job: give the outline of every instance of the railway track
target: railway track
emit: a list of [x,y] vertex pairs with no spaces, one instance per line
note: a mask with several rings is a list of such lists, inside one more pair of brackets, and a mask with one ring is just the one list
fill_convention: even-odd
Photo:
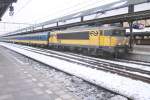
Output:
[[[114,62],[108,60],[106,61],[107,60],[104,61],[103,59],[99,59],[95,58],[82,55],[74,54],[75,53],[71,53],[67,54],[69,53],[63,54],[65,53],[59,53],[55,51],[44,49],[46,50],[40,49],[38,50],[49,53],[58,55],[59,54],[61,56],[68,57],[72,59],[79,60],[77,61],[82,61],[88,63],[94,64],[95,63],[102,64],[106,66],[110,66],[110,65],[117,68],[124,69],[130,71],[139,72],[145,74],[150,75],[150,71],[145,70],[137,68],[133,68],[128,66],[123,65],[119,66],[117,65],[119,64],[115,64]],[[150,65],[146,64],[139,64],[143,66],[143,67],[148,66]],[[128,62],[127,62],[125,63],[130,63]],[[136,64],[135,62],[134,64]]]
[[122,76],[131,78],[135,80],[139,80],[145,82],[150,83],[150,71],[145,70],[131,67],[122,65],[115,64],[110,62],[108,62],[95,58],[85,56],[81,55],[73,54],[63,54],[63,53],[50,50],[35,48],[25,46],[21,46],[20,48],[33,52],[41,54],[46,56],[50,56],[55,58],[67,61],[74,63],[75,63],[86,66],[92,68],[94,68],[98,70],[102,70],[108,72],[114,73]]
[[121,59],[115,59],[115,61],[126,62],[135,64],[139,64],[145,66],[149,66],[150,68],[150,62],[145,62],[147,61],[143,62],[145,61],[133,60]]
[[[150,62],[145,62],[147,61],[143,62],[145,61],[134,60],[120,59],[116,58],[114,59],[110,59],[110,60],[118,62],[122,62],[136,64],[145,66],[149,66],[150,68]],[[90,56],[79,55],[79,54],[69,52],[68,54],[81,57],[84,57],[92,59],[94,58]],[[94,61],[96,59],[97,60],[101,60],[99,58],[97,59],[95,56]],[[106,60],[108,60],[107,58]]]

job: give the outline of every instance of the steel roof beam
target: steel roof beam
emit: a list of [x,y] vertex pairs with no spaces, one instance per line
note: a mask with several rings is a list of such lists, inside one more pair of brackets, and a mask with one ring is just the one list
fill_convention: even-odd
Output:
[[[61,25],[53,27],[42,29],[36,30],[25,32],[21,32],[22,35],[23,34],[33,32],[33,33],[36,32],[50,31],[56,29],[63,29],[76,26],[86,25],[94,23],[100,23],[104,24],[117,23],[121,21],[123,22],[127,22],[131,20],[133,21],[137,20],[146,19],[150,19],[150,10],[146,10],[146,11],[135,12],[131,14],[132,13],[125,14],[114,16],[102,18],[97,19],[93,20],[89,20],[87,21],[74,23],[65,25]],[[20,33],[16,33],[19,34],[20,34]],[[11,33],[10,35],[12,35]]]
[[[57,26],[53,27],[52,28],[57,28],[57,29],[65,27],[65,28],[68,27],[83,25],[94,23],[98,23],[98,22],[102,24],[115,22],[126,21],[126,19],[134,20],[136,19],[137,21],[137,18],[134,17],[135,16],[134,13],[138,14],[138,12],[134,12],[133,14],[131,14],[132,13],[128,14],[129,13],[125,14],[124,14],[108,17],[95,19],[86,21],[85,19],[84,21],[84,17],[90,15],[98,13],[102,13],[113,10],[125,7],[128,7],[129,4],[133,4],[135,5],[147,2],[149,2],[149,0],[136,0],[136,3],[135,0],[121,0],[113,3],[98,7],[94,8],[84,11],[83,11],[69,15],[56,19],[55,19],[48,21],[35,25],[21,29],[7,34],[16,33],[18,33],[24,31],[34,29],[41,27],[52,24],[57,24]],[[60,25],[58,24],[63,21],[67,21],[72,19],[76,19],[74,18],[81,18],[81,21],[79,22],[74,23],[70,24]],[[121,4],[119,3],[123,3],[123,4],[116,7],[113,7],[117,4]],[[137,17],[141,19],[145,17],[143,16],[142,18],[139,16]],[[129,15],[134,15],[133,17],[129,17],[131,16]],[[122,18],[122,16],[125,16],[125,18]],[[120,19],[118,19],[114,18],[116,17]],[[49,28],[50,29],[51,29],[51,27]],[[47,29],[48,29],[48,28],[44,28]],[[36,30],[32,30],[34,31]]]

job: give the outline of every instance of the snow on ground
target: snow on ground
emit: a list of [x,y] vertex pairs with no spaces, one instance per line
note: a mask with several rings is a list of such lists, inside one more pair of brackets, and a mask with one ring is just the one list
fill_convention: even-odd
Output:
[[[148,71],[150,71],[150,67],[148,66],[141,65],[130,63],[121,62],[109,60],[97,58],[92,58],[93,59],[97,60],[111,63],[125,66],[136,68]],[[53,52],[58,54],[65,55],[65,56],[69,54],[63,54],[61,51],[60,53],[56,51],[49,50],[47,51]],[[93,60],[87,59],[92,57],[90,57],[82,55],[79,56],[87,57],[83,59],[85,59],[91,61]],[[14,46],[18,47],[19,46],[20,48],[20,45],[15,45],[14,43]],[[71,57],[79,58],[81,57],[77,57],[73,56]],[[33,47],[26,47],[29,48],[33,49]],[[69,55],[70,57],[72,56],[70,55]],[[47,54],[49,53],[44,53]],[[34,47],[34,49],[35,49],[35,48]],[[37,48],[36,47],[36,49],[37,49]],[[77,55],[78,55],[78,54],[77,53]]]
[[[66,59],[77,62],[77,63],[88,64],[86,61],[85,63],[79,60],[72,59],[65,57],[67,56],[75,58],[77,58],[82,59],[80,57],[76,57],[71,55],[65,54],[64,53],[51,50],[47,50],[47,51],[51,51],[50,52],[62,55],[64,55],[64,58],[63,56],[60,58],[65,59]],[[23,48],[24,48],[24,47],[29,49],[27,50],[38,50],[36,52],[48,55],[50,56],[51,54],[46,52],[41,51],[42,50],[37,48],[31,47],[26,46],[14,45],[16,47]],[[146,74],[142,74],[138,72],[133,72],[131,73],[139,75],[150,78],[150,76]],[[91,60],[86,58],[85,59],[90,61],[91,62],[95,60]],[[61,57],[59,55],[55,55],[57,57]],[[128,71],[126,71],[130,73],[132,72]],[[142,69],[141,66],[140,68]],[[40,51],[38,51],[39,49]],[[108,60],[107,62],[109,62]],[[52,54],[52,55],[53,55],[54,54]],[[103,60],[104,60],[104,59],[103,58]],[[106,60],[105,59],[105,61],[106,61]],[[120,65],[120,67],[121,67],[121,66]],[[149,68],[149,67],[148,66],[148,68]]]
[[[111,63],[121,65],[130,67],[135,68],[142,69],[143,70],[150,71],[150,67],[148,66],[141,65],[135,64],[128,62],[128,63],[116,61],[109,60],[97,58],[89,57],[86,58],[91,58],[97,60],[99,60],[101,62],[102,61]],[[86,57],[85,55],[84,57]],[[82,56],[83,56],[83,55],[82,54]],[[141,64],[142,64],[142,63],[141,62]]]
[[1,43],[0,44],[1,45],[5,47],[10,49],[27,56],[37,60],[41,62],[54,67],[65,72],[72,74],[85,80],[90,81],[90,82],[98,85],[105,88],[110,90],[121,94],[135,100],[150,100],[150,84],[142,82],[137,80],[133,80],[129,78],[123,77],[116,74],[114,74],[107,72],[102,71],[90,68],[76,64],[65,61],[58,59],[47,56],[32,52],[18,48],[13,46],[13,44]]
[[[107,62],[110,62],[115,64],[118,64],[118,65],[128,66],[128,67],[138,68],[138,69],[146,70],[146,71],[150,71],[150,67],[149,66],[144,66],[144,65],[137,65],[137,64],[132,64],[132,63],[117,62],[117,61],[106,60]],[[103,60],[103,59],[102,59]],[[104,61],[105,61],[105,60]]]
[[[40,63],[21,55],[17,53],[13,52],[9,50],[6,51],[10,54],[11,54],[16,61],[23,65],[25,64],[28,65],[27,69],[32,70],[35,75],[43,82],[44,79],[44,83],[49,87],[50,85],[50,88],[52,84],[55,84],[54,87],[62,87],[60,88],[64,90],[62,91],[68,92],[78,97],[78,99],[76,100],[126,100],[128,99],[124,97],[110,92],[100,87],[95,86],[84,81],[83,80],[71,75],[69,75],[63,72],[56,70],[53,68]],[[46,81],[45,79],[46,77]],[[36,72],[38,73],[35,73]]]
[[[72,59],[65,57],[67,56],[75,58],[77,58],[81,59],[82,58],[78,57],[66,54],[61,52],[50,50],[43,50],[46,51],[50,51],[50,52],[62,55],[63,55],[65,56],[61,56],[62,59],[66,59],[77,62],[77,63],[88,64],[86,61],[85,63],[79,60]],[[38,50],[36,52],[44,54],[51,56],[52,55],[53,57],[53,54],[52,54],[45,52],[41,51],[42,50],[37,48],[26,46],[16,45],[14,44],[15,47],[18,47],[23,49],[25,47],[27,49],[32,51],[33,50]],[[139,75],[150,78],[150,76],[146,74],[142,74],[138,72],[133,72],[127,71],[127,72]],[[95,60],[91,60],[86,58],[85,59],[90,61],[91,62]],[[55,55],[56,57],[60,57],[59,55]],[[40,51],[38,51],[39,49]],[[121,67],[121,66],[120,65],[120,67]]]

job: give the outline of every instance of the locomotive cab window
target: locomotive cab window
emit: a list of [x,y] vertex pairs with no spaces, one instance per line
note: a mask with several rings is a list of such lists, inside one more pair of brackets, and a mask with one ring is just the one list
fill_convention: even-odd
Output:
[[124,36],[125,34],[125,30],[105,30],[104,33],[106,36]]

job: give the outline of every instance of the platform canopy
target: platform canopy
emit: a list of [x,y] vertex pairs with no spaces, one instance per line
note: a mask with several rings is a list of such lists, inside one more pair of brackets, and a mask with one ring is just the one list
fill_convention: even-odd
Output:
[[11,4],[17,1],[18,0],[0,0],[0,22],[2,17],[6,11],[10,6]]

